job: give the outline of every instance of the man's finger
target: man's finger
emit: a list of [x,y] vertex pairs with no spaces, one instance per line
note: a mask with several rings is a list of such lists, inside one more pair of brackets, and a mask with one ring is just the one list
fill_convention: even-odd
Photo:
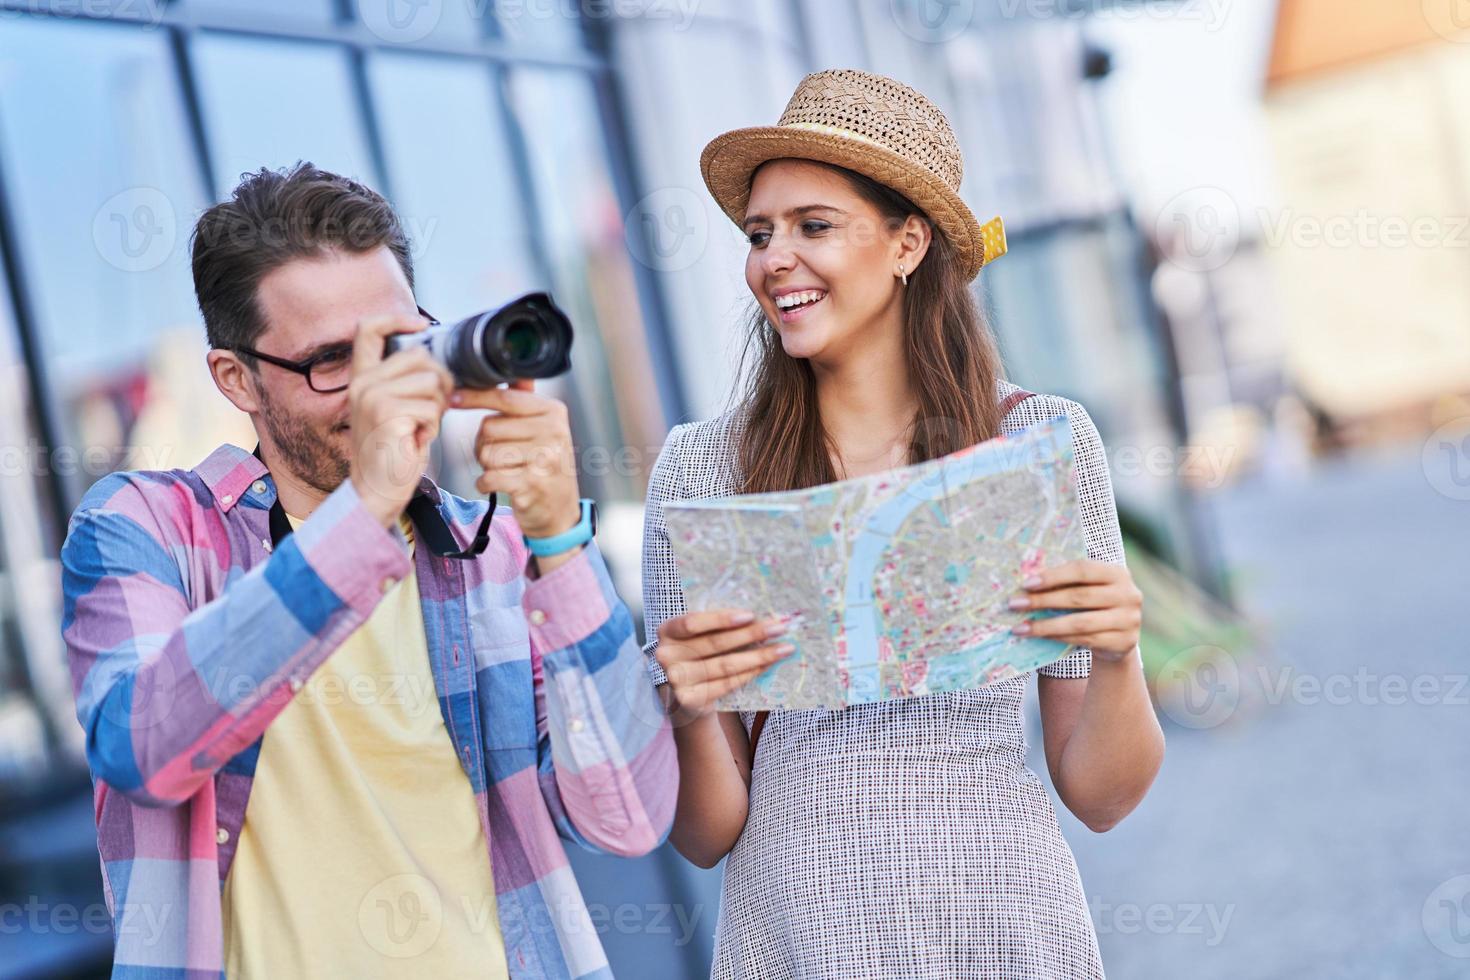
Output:
[[378,423],[378,430],[390,429],[400,422],[412,422],[415,426],[432,424],[437,425],[442,413],[442,407],[434,398],[407,395],[388,398],[382,406],[382,421]]
[[535,388],[535,381],[532,379],[517,379],[510,382],[510,387],[516,390],[530,392],[534,392]]
[[422,370],[380,380],[375,380],[373,384],[377,397],[407,398],[430,398],[442,407],[445,403],[445,396],[440,377],[432,371]]
[[535,417],[503,415],[488,415],[480,422],[480,434],[490,441],[499,443],[527,441],[537,441],[545,435],[545,429],[543,423]]
[[386,337],[394,333],[419,332],[427,326],[427,321],[420,317],[380,316],[367,318],[359,322],[353,345],[352,370],[355,375],[365,371],[383,360],[384,344]]
[[548,412],[553,403],[529,391],[513,388],[471,389],[459,388],[452,393],[451,406],[458,409],[490,409],[506,415],[519,416],[532,416]]

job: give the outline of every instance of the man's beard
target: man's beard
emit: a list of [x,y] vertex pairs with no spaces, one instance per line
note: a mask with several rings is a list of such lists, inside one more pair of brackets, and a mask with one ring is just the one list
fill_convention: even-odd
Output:
[[350,461],[335,445],[303,419],[281,410],[263,388],[259,388],[261,417],[277,452],[294,475],[311,487],[328,494],[334,491],[349,477]]

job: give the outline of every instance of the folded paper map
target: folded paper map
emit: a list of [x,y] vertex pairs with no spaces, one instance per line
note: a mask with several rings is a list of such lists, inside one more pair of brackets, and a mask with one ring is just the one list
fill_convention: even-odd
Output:
[[926,463],[804,490],[664,503],[664,512],[689,611],[743,607],[763,618],[792,616],[787,637],[797,650],[718,703],[722,709],[824,708],[979,687],[1056,661],[1073,648],[1065,643],[1010,633],[1013,624],[1060,611],[1014,612],[1007,607],[1028,574],[1087,555],[1075,486],[1071,429],[1066,416],[1058,417]]

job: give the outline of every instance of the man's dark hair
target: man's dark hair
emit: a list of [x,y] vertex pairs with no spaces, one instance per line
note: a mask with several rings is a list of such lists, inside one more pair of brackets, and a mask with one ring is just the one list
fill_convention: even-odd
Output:
[[293,168],[245,174],[230,199],[210,207],[198,219],[192,237],[192,268],[195,290],[211,347],[227,349],[253,345],[266,326],[257,301],[257,286],[266,275],[293,260],[320,256],[335,248],[359,254],[385,245],[395,256],[411,288],[414,279],[408,239],[393,208],[381,195],[355,180],[319,169],[309,162],[298,162]]

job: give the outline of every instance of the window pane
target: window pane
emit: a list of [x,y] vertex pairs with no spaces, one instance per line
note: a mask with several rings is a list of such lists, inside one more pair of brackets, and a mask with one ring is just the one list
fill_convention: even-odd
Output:
[[193,43],[192,53],[214,168],[217,197],[227,197],[243,173],[292,165],[300,159],[376,186],[378,179],[366,139],[347,51],[330,45],[204,34]]
[[[723,412],[745,335],[742,315],[755,304],[742,273],[750,247],[737,227],[717,208],[698,171],[700,155],[707,142],[728,129],[776,122],[802,75],[801,66],[790,57],[790,46],[784,39],[753,42],[750,35],[699,24],[687,32],[676,32],[672,20],[665,27],[649,26],[620,35],[614,48],[615,68],[623,80],[631,132],[648,194],[637,204],[640,227],[628,228],[636,257],[657,275],[668,304],[678,368],[692,417],[706,418]],[[729,83],[700,85],[698,100],[686,97],[692,79],[737,79]]]
[[[600,471],[605,492],[629,500],[642,499],[646,476],[666,429],[636,290],[621,209],[610,175],[601,122],[589,79],[577,72],[519,69],[512,72],[510,90],[514,111],[527,138],[534,189],[557,295],[579,328],[574,379],[587,422],[582,458],[587,469]],[[541,125],[541,120],[559,119],[557,126]],[[636,453],[616,455],[627,445]]]
[[71,716],[69,684],[57,629],[56,568],[61,516],[48,513],[46,480],[58,477],[70,508],[89,484],[121,464],[160,468],[193,465],[222,441],[241,438],[240,416],[215,390],[205,369],[203,330],[197,319],[187,255],[189,223],[205,202],[203,183],[187,130],[166,35],[129,26],[7,16],[0,40],[0,141],[7,201],[47,386],[44,396],[56,417],[61,445],[42,448],[31,412],[32,394],[14,337],[8,298],[0,302],[0,443],[9,452],[0,470],[0,564],[12,576],[1,600],[15,617],[0,628],[0,646],[13,639],[26,655],[34,694],[67,737],[81,735]]
[[37,710],[46,710],[60,731],[80,737],[80,730],[62,723],[71,715],[70,685],[57,628],[54,585],[59,575],[56,558],[60,543],[52,532],[56,525],[43,501],[49,502],[49,478],[37,450],[39,428],[33,410],[32,385],[22,354],[5,281],[0,277],[0,796],[8,776],[23,775],[42,761],[42,730]]
[[278,21],[319,26],[331,24],[336,18],[335,0],[183,0],[179,5],[193,11],[214,15],[247,18],[253,22]]
[[420,42],[457,43],[475,42],[484,38],[488,32],[491,0],[446,0],[442,2],[412,2],[408,0],[357,0],[352,5],[353,13],[373,35],[382,40],[395,44],[412,44]]
[[[585,42],[577,3],[570,3],[565,0],[496,0],[493,7],[501,35],[507,41],[545,48],[576,49],[582,47]],[[605,17],[613,14],[606,4],[593,4],[587,9]]]
[[[373,100],[380,119],[394,203],[412,239],[417,295],[422,306],[447,324],[484,309],[495,308],[524,293],[547,287],[537,268],[534,248],[488,66],[477,62],[410,55],[385,54],[372,57],[367,65]],[[471,459],[477,416],[468,412],[450,412],[442,428],[440,481],[454,491],[474,496],[473,482],[480,472]],[[553,381],[541,387],[555,394],[559,384]]]
[[423,305],[445,322],[506,301],[539,285],[523,206],[487,67],[476,62],[408,55],[379,55],[369,59],[369,71],[374,103],[379,112],[395,204],[413,239],[417,291]]
[[193,146],[189,140],[166,35],[131,27],[21,18],[8,21],[0,38],[0,140],[5,146],[6,183],[49,387],[67,457],[58,454],[45,465],[60,476],[71,502],[94,480],[126,461],[153,467],[191,466],[235,428],[217,423],[222,412],[237,415],[214,389],[203,363],[204,342],[192,290],[187,244],[191,220],[206,203]]

